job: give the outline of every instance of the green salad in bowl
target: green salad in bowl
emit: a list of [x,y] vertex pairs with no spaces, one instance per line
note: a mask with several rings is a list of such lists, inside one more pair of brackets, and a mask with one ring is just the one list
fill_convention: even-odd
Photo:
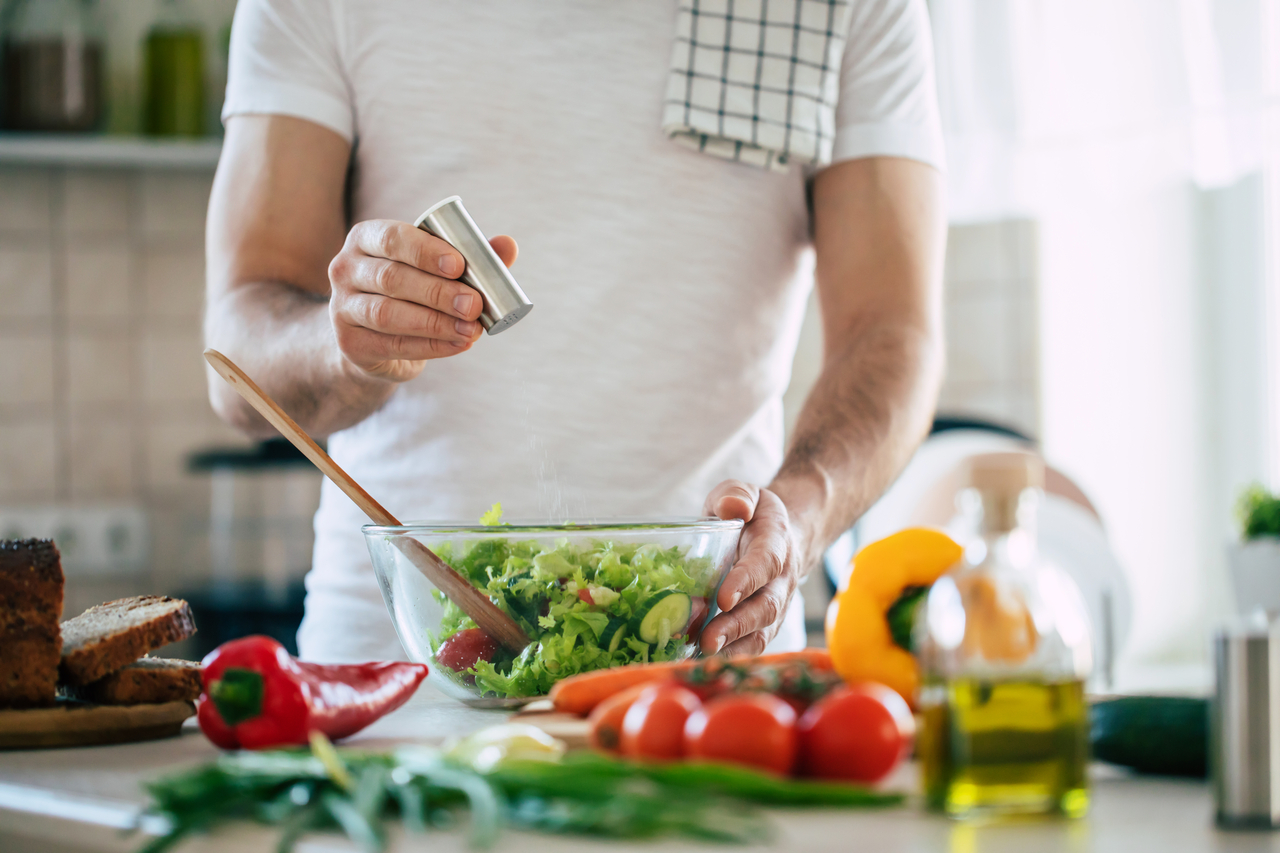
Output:
[[[480,525],[410,524],[400,527],[367,525],[364,530],[382,594],[409,659],[430,664],[432,680],[443,690],[475,706],[510,706],[547,693],[556,681],[577,673],[633,663],[682,659],[695,653],[701,629],[715,612],[715,593],[734,559],[742,522],[705,518],[652,521],[604,520],[565,524],[500,522],[500,507],[495,506]],[[521,626],[533,642],[517,655],[499,645],[448,599],[405,557],[396,537],[410,537],[427,546]]]

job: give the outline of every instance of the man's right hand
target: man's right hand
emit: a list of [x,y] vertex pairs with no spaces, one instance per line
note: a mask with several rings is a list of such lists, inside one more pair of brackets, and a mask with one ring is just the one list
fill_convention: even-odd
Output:
[[[339,350],[343,355],[345,369],[358,375],[400,383],[420,374],[427,360],[455,355],[468,350],[483,331],[478,319],[482,308],[481,294],[458,280],[466,267],[463,258],[450,244],[408,223],[389,220],[371,220],[356,224],[349,232],[342,249],[327,268],[331,286],[329,311]],[[514,239],[500,235],[489,242],[506,265],[511,266],[518,252]]]

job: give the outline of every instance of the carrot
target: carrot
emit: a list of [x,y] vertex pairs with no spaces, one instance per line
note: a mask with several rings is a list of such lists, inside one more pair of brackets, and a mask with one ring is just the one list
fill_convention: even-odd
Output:
[[606,699],[634,685],[650,683],[693,668],[695,661],[686,661],[643,664],[636,664],[584,673],[567,678],[553,685],[549,697],[557,711],[585,716]]
[[[704,661],[686,660],[686,661],[631,665],[579,674],[565,679],[553,685],[549,695],[557,711],[585,716],[607,698],[637,684],[645,684],[691,670]],[[753,666],[777,666],[802,662],[815,670],[828,671],[834,669],[827,649],[808,648],[801,651],[735,659],[735,663]]]
[[596,748],[603,751],[619,752],[623,721],[628,710],[642,692],[650,686],[651,681],[633,685],[607,698],[596,706],[588,715],[590,743]]
[[794,652],[785,652],[745,659],[734,659],[736,663],[746,663],[752,666],[779,666],[788,664],[801,663],[808,665],[812,669],[822,671],[830,671],[834,668],[829,651],[824,648],[811,647]]

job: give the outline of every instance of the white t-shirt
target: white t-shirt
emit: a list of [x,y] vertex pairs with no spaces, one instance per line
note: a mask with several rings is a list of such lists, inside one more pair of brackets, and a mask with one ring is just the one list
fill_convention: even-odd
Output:
[[[805,174],[798,168],[781,174],[714,158],[673,143],[659,130],[677,9],[673,0],[239,0],[233,29],[225,117],[248,113],[292,115],[327,126],[354,143],[353,218],[412,220],[434,201],[457,193],[486,234],[513,234],[521,248],[513,273],[536,307],[520,324],[457,357],[434,361],[364,422],[330,437],[329,451],[370,493],[402,519],[473,520],[499,500],[510,518],[697,515],[710,488],[729,476],[766,485],[783,459],[782,404],[811,278]],[[835,160],[890,154],[941,166],[942,151],[925,0],[856,0],[841,77]],[[366,518],[328,482],[315,520],[316,542],[299,650],[308,658],[338,661],[402,656],[376,584],[360,529]],[[799,603],[792,607],[775,648],[804,644]]]

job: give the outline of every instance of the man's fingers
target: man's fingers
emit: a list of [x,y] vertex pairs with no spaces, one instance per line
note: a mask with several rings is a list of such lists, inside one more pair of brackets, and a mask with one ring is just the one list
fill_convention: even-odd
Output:
[[361,293],[348,298],[338,311],[339,319],[385,335],[398,335],[439,339],[446,341],[473,341],[480,335],[482,327],[477,322],[460,320],[432,309],[410,302],[374,294]]
[[508,268],[512,267],[518,255],[518,246],[514,238],[507,235],[499,235],[489,240],[490,244],[503,262]]
[[779,621],[784,614],[794,588],[789,577],[784,576],[775,578],[755,592],[752,596],[730,611],[719,613],[703,631],[701,643],[704,652],[712,654],[728,649],[739,641],[753,634],[762,634],[765,642],[771,639]]
[[762,655],[771,638],[762,631],[757,631],[742,638],[723,648],[720,653],[725,657],[731,658],[738,657],[753,657]]
[[377,294],[431,308],[474,325],[482,309],[482,299],[476,291],[464,283],[428,274],[402,263],[378,258],[357,257],[344,263],[339,271],[345,275],[345,280],[364,292]]
[[767,490],[763,490],[755,510],[754,518],[743,530],[738,550],[738,559],[721,585],[717,597],[717,602],[723,610],[732,610],[739,601],[747,599],[771,580],[785,573],[789,552],[788,519],[785,507],[777,496]]
[[340,349],[361,368],[371,370],[382,362],[395,361],[420,361],[457,355],[471,347],[472,341],[451,341],[415,336],[382,334],[366,328],[343,323],[335,323],[335,329]]
[[741,481],[730,479],[722,482],[711,490],[704,505],[704,513],[724,520],[739,519],[749,523],[754,515],[760,492],[758,487]]
[[408,223],[389,220],[370,220],[359,223],[352,228],[348,238],[363,253],[372,257],[382,258],[406,264],[424,272],[450,279],[458,278],[465,270],[465,262],[460,253],[445,241]]

